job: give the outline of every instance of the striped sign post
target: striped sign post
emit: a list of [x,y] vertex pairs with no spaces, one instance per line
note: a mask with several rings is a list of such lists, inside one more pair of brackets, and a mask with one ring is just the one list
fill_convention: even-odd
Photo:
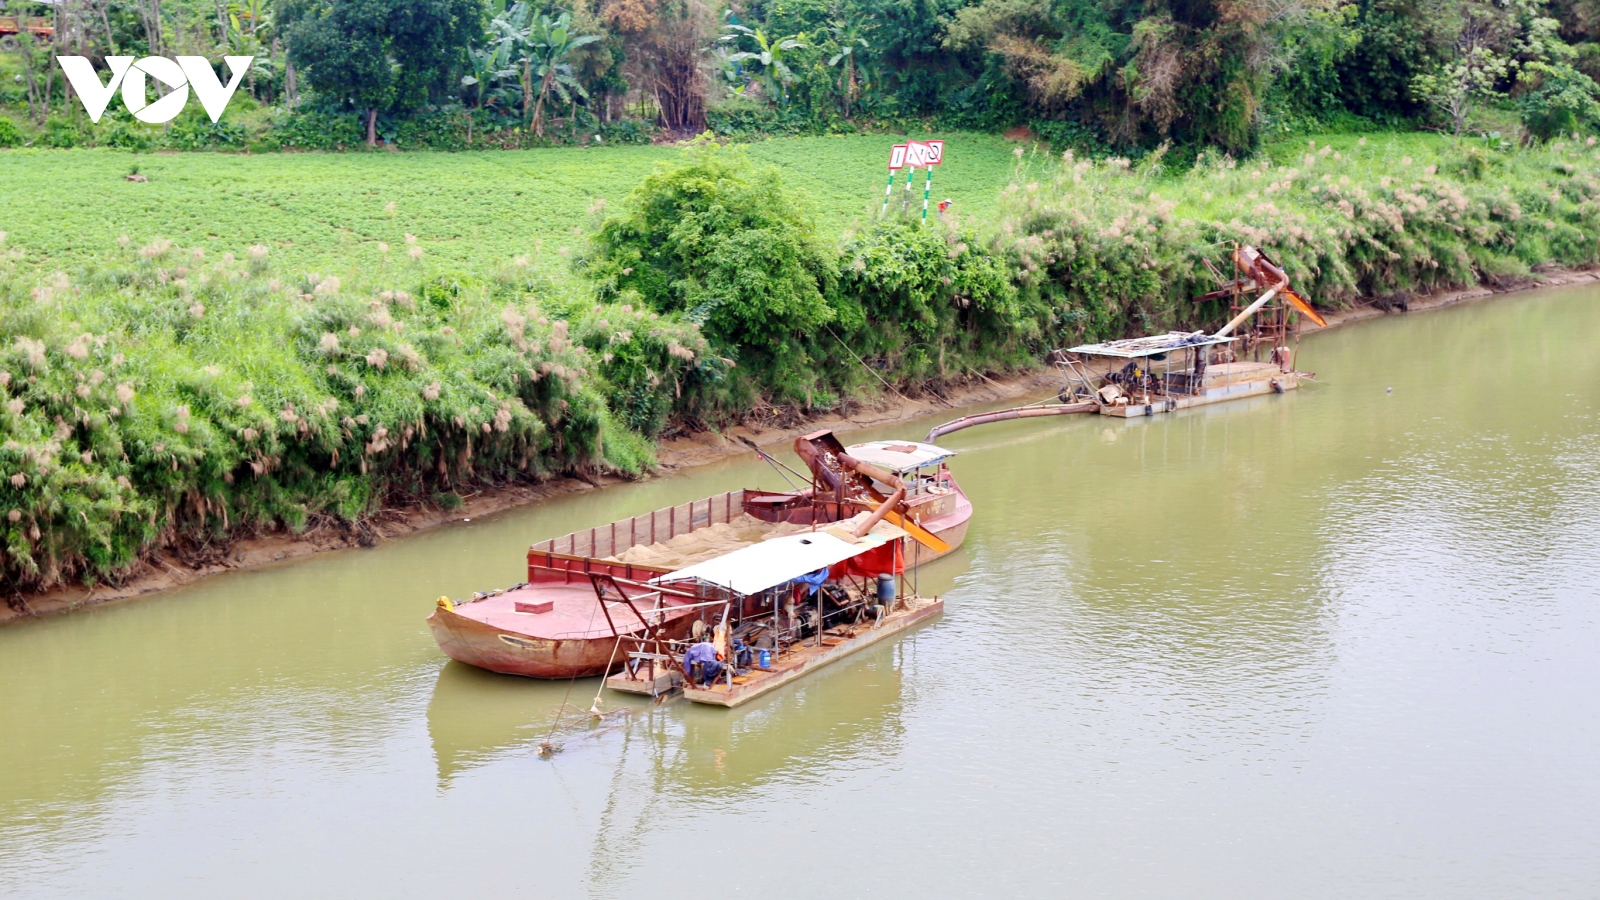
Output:
[[902,203],[902,214],[908,210],[916,169],[922,168],[926,169],[922,210],[922,220],[926,222],[930,197],[933,167],[942,164],[945,142],[941,140],[913,141],[892,146],[888,168],[889,172],[880,217],[886,215],[892,192],[896,172],[903,168],[908,170]]
[[944,140],[931,140],[926,142],[912,142],[908,147],[908,157],[916,157],[925,169],[925,182],[922,212],[922,220],[926,222],[932,179],[933,167],[942,163],[944,148]]
[[898,170],[904,167],[908,147],[904,144],[892,146],[888,169],[888,181],[886,188],[883,206],[880,212],[880,218],[886,214],[891,197],[895,174]]

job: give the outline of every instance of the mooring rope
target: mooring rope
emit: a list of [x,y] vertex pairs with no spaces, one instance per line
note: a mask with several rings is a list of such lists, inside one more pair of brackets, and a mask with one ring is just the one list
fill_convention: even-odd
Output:
[[872,368],[832,331],[830,327],[824,324],[823,326],[828,332],[865,370],[892,392],[907,402],[912,401],[908,398],[875,372]]

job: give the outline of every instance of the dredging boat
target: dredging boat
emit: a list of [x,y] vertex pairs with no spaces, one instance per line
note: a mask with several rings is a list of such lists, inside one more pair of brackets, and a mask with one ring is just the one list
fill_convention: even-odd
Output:
[[718,612],[729,600],[728,590],[708,581],[692,590],[674,586],[670,576],[737,552],[766,545],[785,546],[846,525],[852,531],[871,518],[862,534],[844,544],[865,553],[874,540],[893,549],[878,557],[879,575],[926,563],[954,551],[963,541],[973,509],[947,466],[953,452],[919,442],[876,442],[844,448],[831,432],[821,431],[796,439],[795,448],[811,470],[811,484],[786,492],[750,490],[732,491],[543,541],[527,551],[527,581],[459,601],[441,596],[427,622],[439,646],[452,659],[495,672],[541,678],[567,678],[611,673],[628,658],[618,655],[619,639],[648,635],[651,641],[683,641],[727,614],[742,622],[744,606]]
[[[880,519],[885,507],[820,530],[775,538],[651,579],[654,591],[630,602],[652,604],[643,630],[617,636],[616,651],[624,669],[604,682],[613,691],[658,696],[681,688],[684,697],[694,702],[733,708],[824,666],[939,615],[945,604],[938,598],[922,598],[905,592],[905,559],[900,549],[907,532]],[[664,638],[656,615],[670,591],[713,613],[709,620],[696,620],[687,640]]]
[[[973,426],[1012,419],[1093,413],[1122,418],[1145,417],[1240,398],[1294,390],[1313,375],[1295,370],[1288,340],[1296,326],[1290,312],[1298,312],[1322,327],[1326,322],[1320,314],[1291,288],[1284,270],[1254,246],[1243,245],[1233,252],[1234,277],[1225,281],[1218,272],[1219,289],[1198,297],[1198,301],[1229,299],[1232,318],[1215,333],[1181,331],[1081,345],[1054,352],[1053,361],[1066,382],[1054,402],[967,416],[937,426],[928,433],[927,441]],[[1241,334],[1237,329],[1252,318],[1251,328]]]

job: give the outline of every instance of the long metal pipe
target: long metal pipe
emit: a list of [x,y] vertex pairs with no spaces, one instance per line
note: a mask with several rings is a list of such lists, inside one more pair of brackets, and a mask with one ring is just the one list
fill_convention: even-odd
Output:
[[1269,302],[1287,285],[1286,279],[1266,291],[1254,302],[1219,330],[1214,336],[1218,338],[1227,337],[1240,324],[1253,315]]
[[852,532],[857,539],[863,537],[906,497],[907,488],[902,479],[894,474],[858,460],[846,453],[837,453],[836,458],[842,466],[863,476],[874,479],[896,490],[882,503],[860,524]]
[[931,443],[941,436],[977,425],[1013,419],[1091,413],[1097,411],[1098,405],[1092,401],[1075,404],[1042,407],[1034,406],[1014,408],[987,413],[961,417],[934,427],[928,434],[924,441]]

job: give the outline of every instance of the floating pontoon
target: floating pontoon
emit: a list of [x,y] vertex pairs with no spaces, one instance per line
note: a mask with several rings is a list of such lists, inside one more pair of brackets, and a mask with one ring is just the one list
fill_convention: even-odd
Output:
[[[605,681],[612,690],[657,696],[677,688],[692,702],[734,707],[940,614],[944,601],[904,595],[902,542],[905,530],[881,521],[863,535],[856,521],[846,521],[821,530],[775,538],[653,579],[656,588],[723,599],[705,604],[717,611],[715,624],[686,640],[665,639],[650,633],[623,637],[618,641],[625,668]],[[703,664],[692,651],[696,644],[715,648],[701,653]],[[716,667],[709,674],[702,664]]]

